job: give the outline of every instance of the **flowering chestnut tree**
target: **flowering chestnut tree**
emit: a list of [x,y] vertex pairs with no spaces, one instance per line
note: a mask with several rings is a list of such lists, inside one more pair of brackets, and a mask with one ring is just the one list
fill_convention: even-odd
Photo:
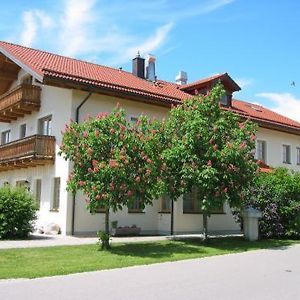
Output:
[[239,207],[246,191],[255,177],[257,169],[252,153],[255,146],[255,125],[247,119],[243,121],[240,117],[226,109],[220,107],[220,100],[224,93],[221,85],[217,85],[205,96],[199,96],[186,100],[183,104],[172,109],[164,127],[164,142],[166,146],[161,155],[163,165],[167,171],[163,177],[168,191],[174,198],[185,191],[189,192],[196,187],[198,200],[202,204],[204,236],[207,237],[207,218],[212,210],[222,206],[226,200],[231,207]]
[[146,117],[141,117],[136,124],[132,124],[127,121],[124,110],[117,108],[110,113],[101,113],[95,118],[90,118],[82,123],[71,122],[65,129],[60,153],[65,158],[73,162],[73,171],[68,181],[67,186],[68,190],[74,192],[80,189],[86,196],[87,208],[93,213],[97,208],[102,207],[106,208],[105,227],[106,234],[109,234],[109,213],[110,209],[115,211],[130,203],[138,198],[142,207],[150,203],[155,196],[157,191],[154,187],[159,179],[159,174],[157,166],[158,160],[154,159],[158,157],[155,146],[159,127],[156,121],[150,122]]

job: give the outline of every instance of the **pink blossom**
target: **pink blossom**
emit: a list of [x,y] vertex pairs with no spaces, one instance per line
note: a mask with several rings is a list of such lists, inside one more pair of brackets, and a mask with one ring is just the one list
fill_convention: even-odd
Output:
[[116,160],[111,159],[110,161],[109,159],[109,166],[112,168],[114,168],[118,166],[118,164]]
[[210,159],[207,164],[208,166],[212,166],[212,163]]
[[97,138],[99,135],[99,131],[97,130],[96,129],[94,133]]
[[88,168],[88,172],[91,173],[93,172],[92,168]]
[[85,185],[85,182],[83,181],[79,181],[78,185],[79,183],[79,187],[80,185],[81,187]]
[[98,161],[94,159],[93,161],[92,159],[92,164],[95,168],[97,166],[98,162]]
[[132,196],[133,195],[133,191],[132,190],[128,190],[127,194],[128,196]]
[[116,133],[115,132],[115,131],[112,127],[110,130],[111,135],[112,134]]
[[88,137],[88,132],[86,131],[83,132],[83,137],[86,137],[84,138]]
[[148,158],[147,161],[147,163],[151,164],[152,162],[152,160]]
[[136,182],[140,182],[141,179],[138,175],[135,179]]
[[213,151],[216,152],[218,148],[219,147],[215,144],[213,147]]

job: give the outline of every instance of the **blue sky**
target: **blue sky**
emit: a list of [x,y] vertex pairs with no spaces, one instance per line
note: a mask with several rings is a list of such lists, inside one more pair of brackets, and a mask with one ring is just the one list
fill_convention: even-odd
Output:
[[275,1],[269,0],[260,1],[232,0],[187,0],[183,1],[159,0],[124,0],[58,0],[54,1],[48,0],[12,0],[3,2],[0,14],[0,40],[9,41],[40,49],[116,67],[131,70],[131,60],[138,50],[144,55],[150,52],[157,57],[156,69],[158,78],[173,81],[179,70],[185,70],[188,74],[189,82],[219,73],[226,72],[241,85],[243,91],[236,93],[235,98],[261,104],[292,118],[300,120],[300,1],[296,0]]

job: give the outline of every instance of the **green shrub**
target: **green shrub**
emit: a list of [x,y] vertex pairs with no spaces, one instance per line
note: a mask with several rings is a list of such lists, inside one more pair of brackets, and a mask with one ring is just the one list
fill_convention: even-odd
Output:
[[270,173],[261,173],[258,177],[256,185],[251,191],[245,206],[249,205],[262,211],[262,218],[259,223],[260,229],[260,233],[263,237],[272,238],[300,238],[300,173],[290,171],[284,168],[279,168]]
[[22,238],[27,237],[29,233],[33,230],[33,222],[36,218],[36,208],[35,203],[31,194],[24,189],[8,187],[2,187],[0,190],[0,239],[18,238]]

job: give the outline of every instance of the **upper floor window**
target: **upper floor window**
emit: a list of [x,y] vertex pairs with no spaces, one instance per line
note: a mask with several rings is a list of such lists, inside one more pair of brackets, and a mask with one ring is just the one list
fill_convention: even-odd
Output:
[[32,76],[30,75],[26,75],[22,77],[22,84],[32,84]]
[[283,145],[283,163],[290,164],[291,162],[291,146],[289,145]]
[[220,102],[221,104],[225,106],[229,106],[231,105],[232,95],[226,94],[225,94],[221,97]]
[[48,116],[41,119],[39,119],[39,125],[38,123],[39,130],[38,130],[40,135],[51,135],[52,131],[52,116]]
[[4,144],[6,144],[10,142],[10,137],[11,131],[9,130],[2,132],[1,137],[1,142],[2,146]]
[[297,165],[300,165],[300,147],[297,147],[296,149],[297,161]]
[[20,138],[24,138],[26,135],[26,124],[22,124],[20,127]]
[[261,140],[257,140],[257,146],[256,153],[257,159],[262,161],[265,162],[266,162],[266,142]]

